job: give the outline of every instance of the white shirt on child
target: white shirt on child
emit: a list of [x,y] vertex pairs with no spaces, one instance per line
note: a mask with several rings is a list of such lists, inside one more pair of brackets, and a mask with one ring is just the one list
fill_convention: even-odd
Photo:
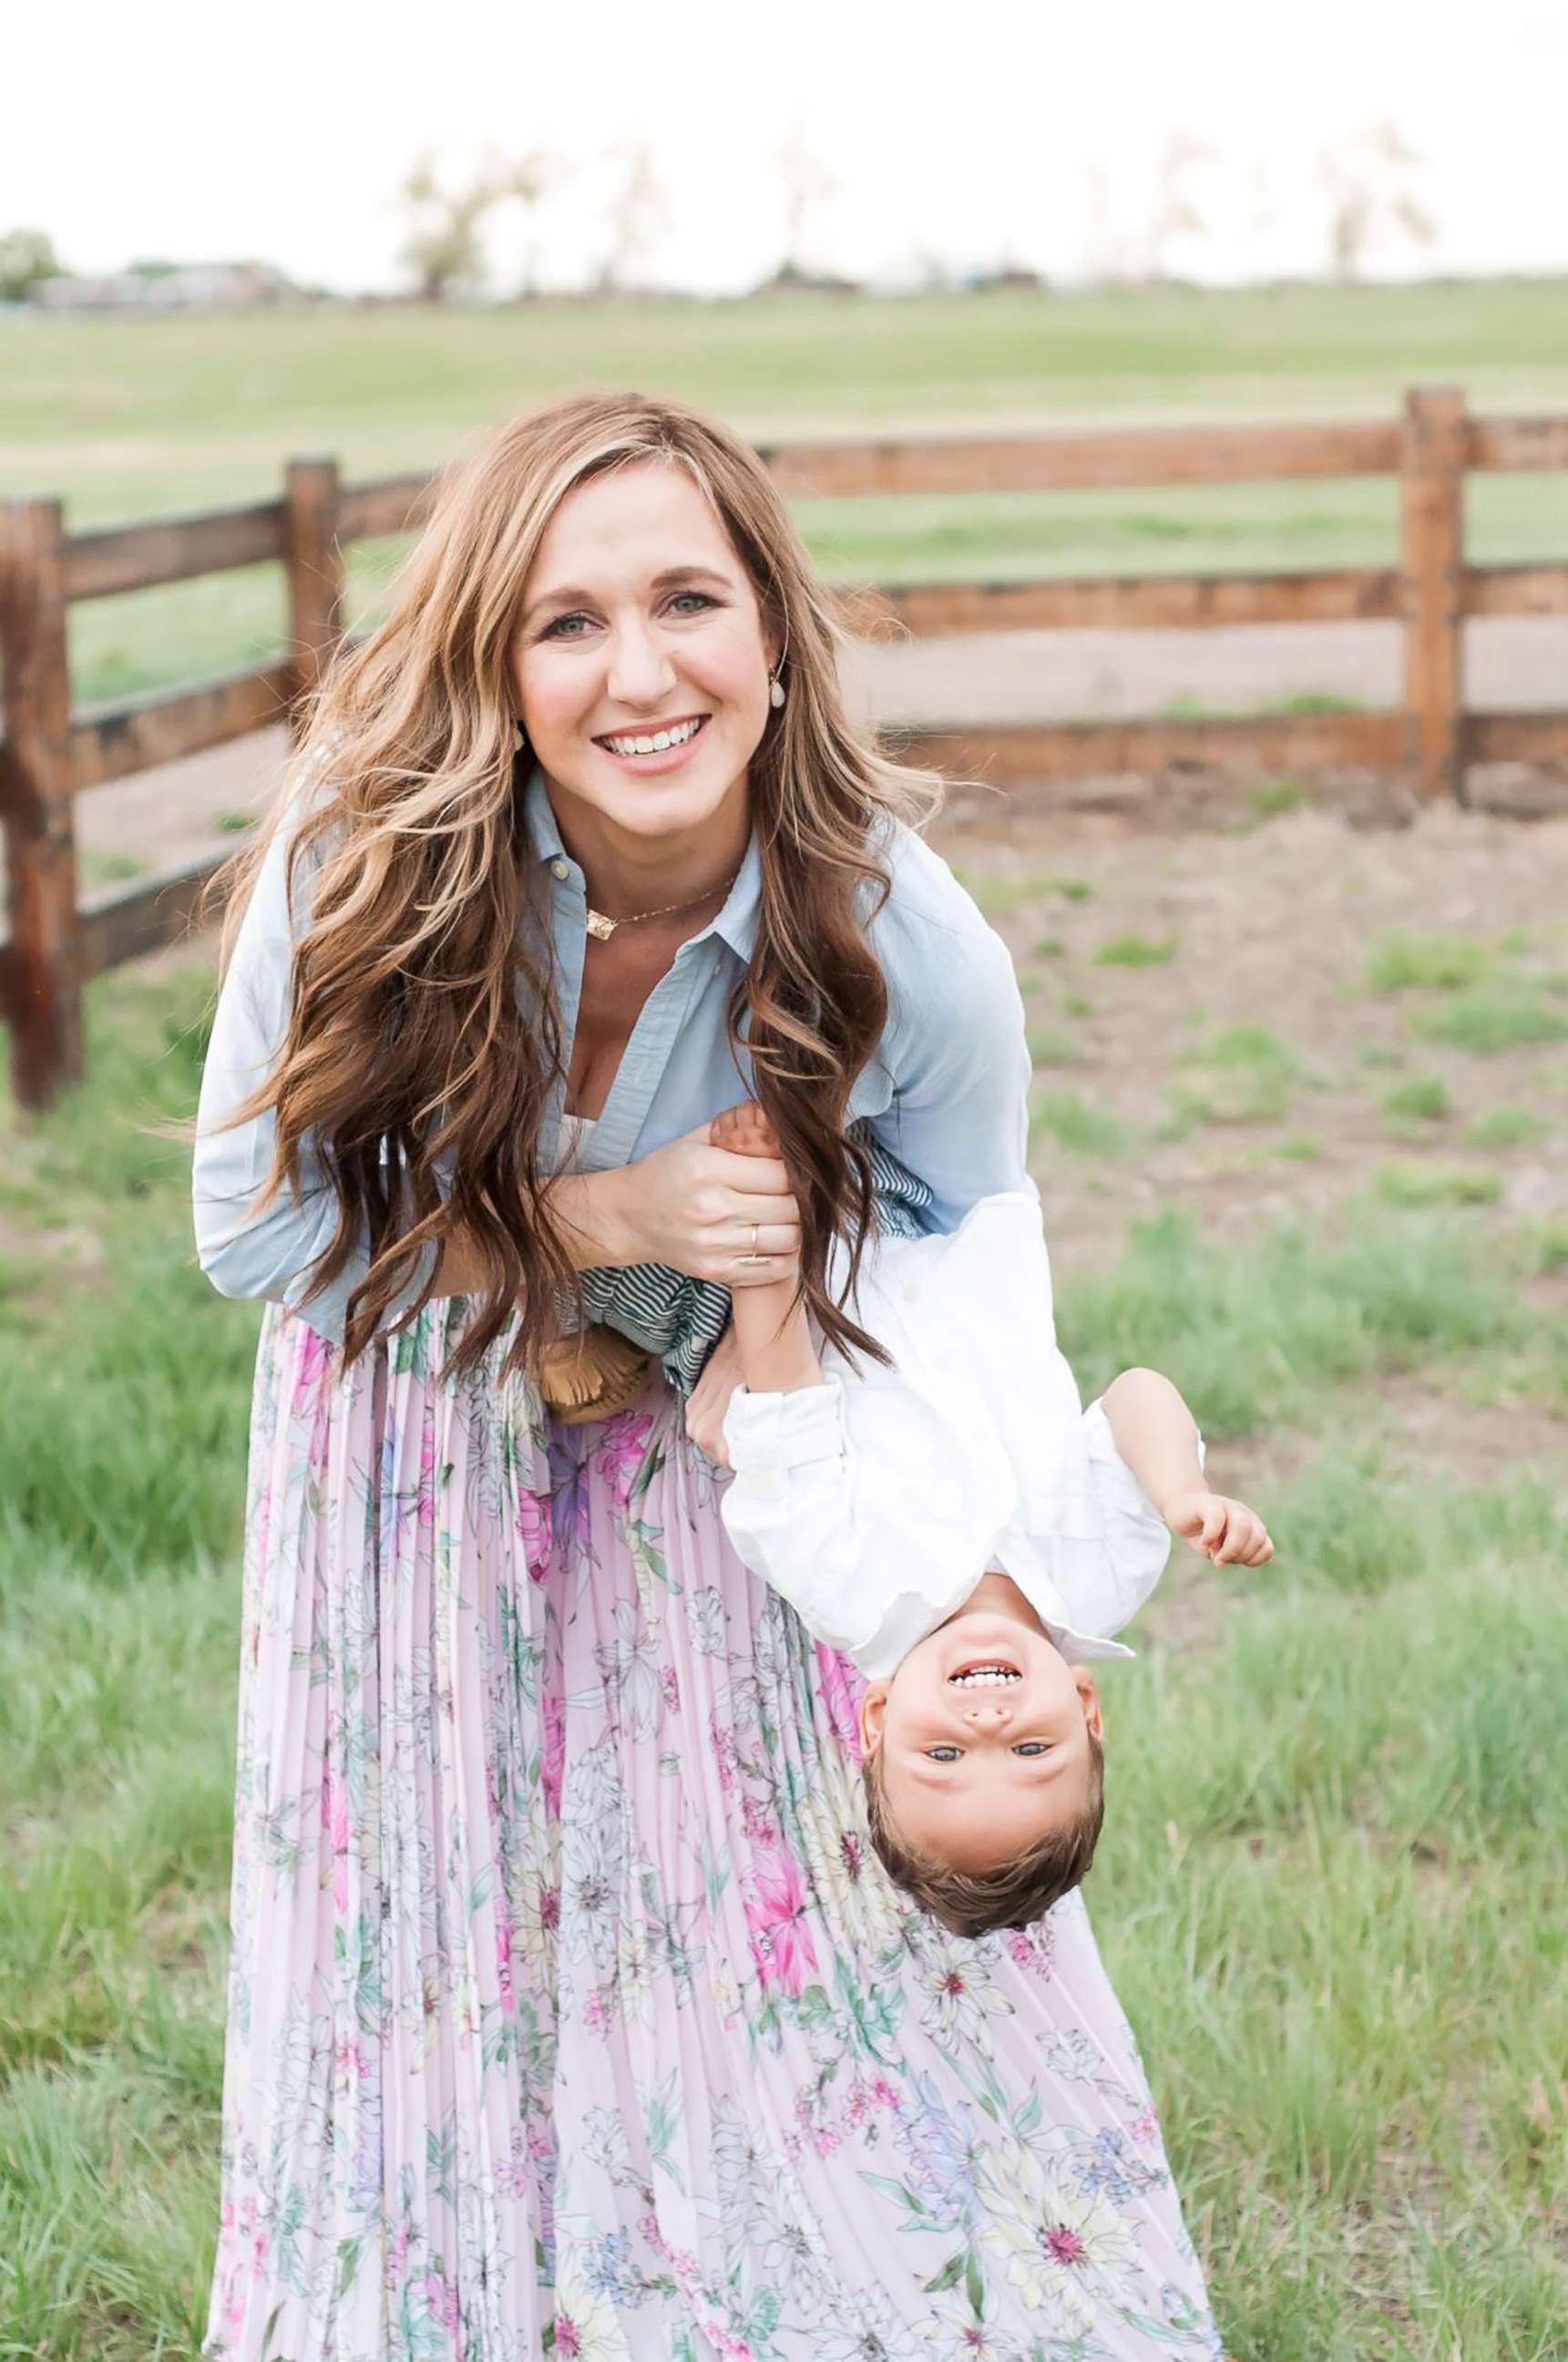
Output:
[[889,1678],[910,1650],[961,1607],[987,1571],[998,1566],[1016,1583],[1069,1661],[1132,1655],[1111,1638],[1154,1588],[1169,1554],[1169,1530],[1117,1450],[1101,1404],[1082,1411],[1076,1380],[1055,1341],[1050,1267],[1036,1194],[1022,1189],[981,1199],[954,1233],[880,1242],[867,1253],[856,1301],[859,1323],[891,1353],[891,1367],[865,1360],[857,1372],[829,1354],[823,1385],[783,1393],[735,1393],[723,1429],[734,1474],[721,1502],[725,1527],[742,1561],[787,1597],[816,1639],[847,1652],[868,1678]]

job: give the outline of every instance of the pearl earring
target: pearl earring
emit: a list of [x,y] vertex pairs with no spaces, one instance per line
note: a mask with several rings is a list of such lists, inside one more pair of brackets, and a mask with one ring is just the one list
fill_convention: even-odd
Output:
[[780,678],[776,674],[770,679],[769,700],[771,707],[776,711],[783,707],[786,701],[786,692]]

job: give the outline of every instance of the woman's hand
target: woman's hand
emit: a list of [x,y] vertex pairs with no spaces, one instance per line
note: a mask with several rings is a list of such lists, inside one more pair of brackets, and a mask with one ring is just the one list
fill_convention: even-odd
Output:
[[712,1352],[687,1404],[685,1415],[686,1431],[690,1440],[717,1466],[728,1469],[731,1465],[723,1432],[724,1419],[732,1397],[742,1382],[741,1362],[734,1326],[727,1327]]
[[[800,1214],[781,1160],[737,1153],[710,1145],[706,1125],[620,1171],[579,1176],[575,1184],[561,1184],[557,1201],[565,1220],[580,1225],[600,1249],[590,1260],[621,1265],[657,1262],[696,1278],[734,1288],[763,1286],[796,1276],[801,1245]],[[582,1196],[574,1213],[573,1186]]]

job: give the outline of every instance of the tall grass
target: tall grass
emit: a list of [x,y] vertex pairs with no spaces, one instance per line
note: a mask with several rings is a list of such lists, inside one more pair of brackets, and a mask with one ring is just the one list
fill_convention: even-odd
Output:
[[1202,1410],[1215,1435],[1242,1435],[1302,1414],[1333,1385],[1388,1371],[1428,1368],[1474,1349],[1522,1343],[1532,1327],[1507,1271],[1488,1257],[1475,1234],[1452,1220],[1403,1216],[1363,1206],[1339,1239],[1327,1239],[1297,1227],[1278,1227],[1237,1246],[1206,1235],[1178,1209],[1132,1225],[1123,1257],[1113,1272],[1077,1278],[1060,1307],[1061,1341],[1088,1388],[1097,1389],[1129,1363],[1145,1362],[1165,1370]]

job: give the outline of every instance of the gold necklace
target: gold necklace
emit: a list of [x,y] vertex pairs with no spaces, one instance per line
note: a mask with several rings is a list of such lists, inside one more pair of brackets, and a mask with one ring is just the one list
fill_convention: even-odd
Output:
[[739,874],[739,867],[720,887],[709,889],[685,901],[632,914],[623,920],[613,919],[588,905],[586,916],[587,931],[597,940],[607,943],[621,926],[633,926],[661,916],[679,914],[711,900],[716,894],[726,899]]

